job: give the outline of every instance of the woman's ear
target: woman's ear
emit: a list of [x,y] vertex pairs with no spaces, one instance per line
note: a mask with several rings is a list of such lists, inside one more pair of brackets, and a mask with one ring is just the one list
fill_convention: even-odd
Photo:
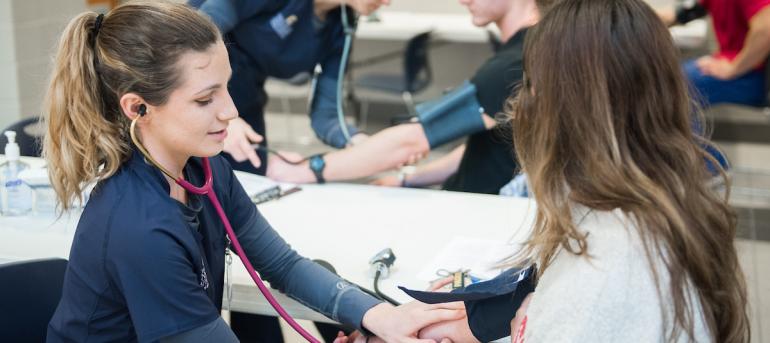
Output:
[[147,107],[146,103],[143,98],[138,95],[134,93],[126,93],[121,97],[119,101],[122,113],[126,116],[131,120],[135,119],[136,117],[145,115],[147,112]]

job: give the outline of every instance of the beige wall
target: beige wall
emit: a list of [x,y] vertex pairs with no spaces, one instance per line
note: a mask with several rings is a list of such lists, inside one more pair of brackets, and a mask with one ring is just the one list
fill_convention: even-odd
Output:
[[[459,0],[391,0],[391,5],[383,10],[387,11],[391,10],[396,11],[436,12],[441,13],[466,13],[464,6],[460,5]],[[646,0],[652,7],[659,7],[673,4],[677,0]]]
[[0,0],[0,74],[1,78],[0,85],[0,128],[25,117],[39,115],[46,82],[50,68],[50,62],[56,40],[68,21],[77,14],[85,10],[84,0]]

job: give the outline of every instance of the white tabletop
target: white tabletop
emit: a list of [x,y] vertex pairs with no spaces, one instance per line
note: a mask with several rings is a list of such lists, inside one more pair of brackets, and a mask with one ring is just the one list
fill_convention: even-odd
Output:
[[[371,289],[372,280],[368,273],[368,260],[376,253],[386,247],[392,248],[397,258],[390,277],[382,281],[380,289],[402,302],[409,299],[395,287],[401,285],[422,290],[428,284],[417,276],[436,253],[454,238],[459,236],[507,241],[522,242],[527,233],[528,223],[534,212],[534,204],[529,201],[495,196],[437,191],[388,188],[360,185],[329,184],[325,185],[305,185],[300,192],[260,205],[259,209],[277,231],[301,254],[312,259],[322,259],[331,263],[344,278]],[[68,257],[79,213],[71,213],[57,220],[52,217],[0,217],[0,259],[13,260],[53,257]],[[233,265],[234,292],[232,309],[245,312],[274,315],[274,311],[259,293],[237,258]],[[290,314],[299,318],[327,321],[324,317],[275,292],[276,296]]]
[[[456,42],[469,43],[486,43],[488,40],[487,29],[499,35],[499,29],[494,25],[488,25],[484,29],[472,25],[470,13],[460,14],[390,11],[378,12],[379,21],[373,22],[364,17],[360,19],[356,34],[357,39],[374,40],[397,40],[405,41],[420,33],[432,30],[434,39]],[[670,31],[677,46],[681,48],[696,48],[703,47],[707,39],[708,22],[702,18],[684,25],[672,27]]]
[[[373,22],[364,17],[360,18],[355,38],[370,40],[407,40],[417,34],[431,30],[433,31],[433,38],[455,42],[487,42],[488,37],[485,28],[480,28],[473,25],[469,14],[453,14],[423,13],[392,11],[385,11],[378,13],[379,21]],[[493,25],[488,25],[488,29],[496,32],[500,31]]]

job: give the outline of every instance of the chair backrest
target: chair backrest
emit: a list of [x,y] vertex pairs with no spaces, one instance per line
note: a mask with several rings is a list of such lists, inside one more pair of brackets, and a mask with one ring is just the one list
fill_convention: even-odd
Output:
[[61,298],[62,288],[67,261],[63,259],[45,259],[41,260],[15,262],[0,265],[0,338],[6,342],[45,342],[48,324]]
[[404,60],[405,90],[410,93],[414,93],[418,92],[427,86],[430,82],[432,78],[431,70],[429,65],[428,56],[429,44],[431,32],[429,31],[417,35],[411,38],[407,43],[405,51]]
[[7,143],[7,139],[3,133],[8,130],[16,131],[16,141],[20,148],[20,154],[23,156],[40,157],[42,152],[40,141],[42,134],[38,133],[40,128],[37,126],[40,122],[40,117],[34,117],[21,120],[5,128],[0,134],[0,154],[2,154],[4,148]]

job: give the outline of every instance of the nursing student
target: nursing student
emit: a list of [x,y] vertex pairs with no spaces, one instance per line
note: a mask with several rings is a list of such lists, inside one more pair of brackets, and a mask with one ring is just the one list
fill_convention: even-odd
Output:
[[[264,175],[271,164],[265,149],[255,150],[251,144],[269,145],[264,113],[268,98],[264,84],[268,77],[285,79],[313,75],[318,67],[309,113],[311,126],[319,139],[330,147],[341,148],[361,141],[367,137],[354,126],[345,124],[350,140],[345,135],[338,117],[337,96],[340,70],[347,39],[353,39],[346,35],[342,16],[346,16],[349,28],[355,27],[354,13],[366,15],[389,3],[389,0],[275,0],[245,1],[219,0],[190,0],[189,4],[210,17],[223,34],[233,72],[227,87],[240,116],[229,123],[224,144],[224,155],[235,169]],[[230,325],[242,341],[275,343],[283,340],[278,320],[273,317],[231,312]],[[317,326],[324,336],[334,337],[338,329],[318,322]]]
[[[292,250],[252,204],[226,161],[220,157],[229,122],[238,115],[226,87],[231,74],[227,51],[216,26],[207,18],[183,4],[160,2],[122,4],[104,16],[86,12],[73,19],[62,34],[46,99],[44,152],[52,182],[63,211],[79,200],[86,184],[97,182],[78,223],[65,277],[62,297],[48,327],[48,342],[118,341],[123,342],[233,342],[238,341],[220,315],[222,300],[226,249],[239,248],[225,234],[227,217],[247,259],[272,286],[328,317],[395,342],[423,342],[414,337],[420,328],[432,323],[462,317],[464,313],[454,307],[416,303],[395,307],[380,302]],[[205,196],[192,191],[205,183],[212,174],[213,190]]]
[[[310,106],[311,125],[319,140],[337,149],[364,140],[366,135],[351,125],[341,126],[338,118],[337,95],[339,73],[345,52],[346,38],[346,30],[351,30],[355,25],[354,13],[368,15],[383,5],[389,4],[390,0],[271,0],[249,1],[215,0],[190,0],[189,3],[210,17],[224,35],[233,73],[228,85],[235,105],[241,116],[233,120],[229,126],[224,148],[227,157],[235,169],[264,175],[269,165],[265,149],[257,151],[250,146],[255,143],[268,144],[264,113],[268,99],[264,88],[267,77],[287,79],[303,74],[309,76],[315,73],[315,66],[319,68]],[[342,131],[347,129],[348,137]],[[343,19],[347,19],[347,28]]]

